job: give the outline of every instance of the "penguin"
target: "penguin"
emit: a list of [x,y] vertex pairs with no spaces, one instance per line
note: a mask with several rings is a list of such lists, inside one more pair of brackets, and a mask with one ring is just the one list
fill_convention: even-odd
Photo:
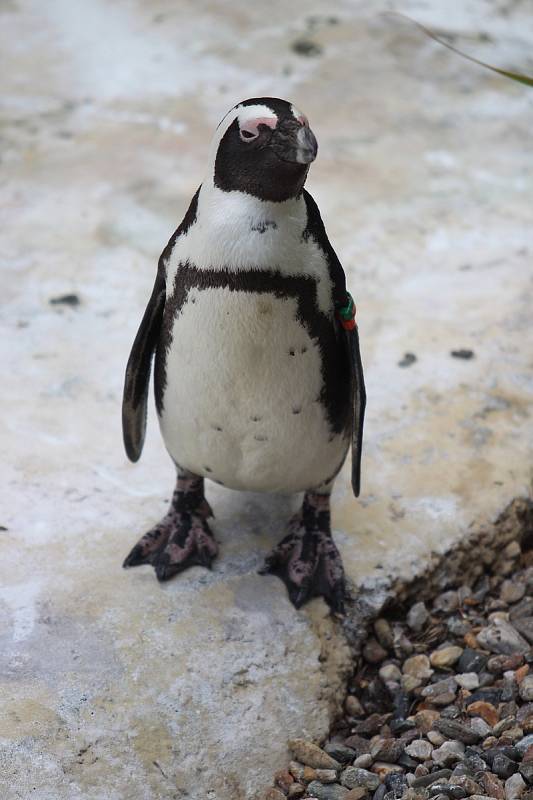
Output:
[[127,457],[137,462],[143,447],[152,359],[154,363],[155,402],[163,441],[177,471],[177,482],[167,515],[140,539],[124,561],[124,568],[150,564],[161,582],[196,564],[210,568],[219,548],[208,522],[213,513],[204,493],[205,478],[229,489],[265,492],[304,493],[300,510],[289,521],[286,535],[266,558],[260,573],[277,575],[286,585],[291,602],[297,609],[314,596],[323,596],[334,613],[343,614],[346,589],[343,564],[330,530],[330,491],[351,447],[353,492],[359,496],[363,423],[366,398],[353,300],[347,291],[344,271],[327,236],[317,204],[304,187],[310,165],[317,156],[317,142],[306,116],[287,100],[267,97],[249,99],[235,105],[218,125],[211,146],[206,177],[194,195],[185,216],[159,258],[154,287],[127,362],[122,409],[123,436]]

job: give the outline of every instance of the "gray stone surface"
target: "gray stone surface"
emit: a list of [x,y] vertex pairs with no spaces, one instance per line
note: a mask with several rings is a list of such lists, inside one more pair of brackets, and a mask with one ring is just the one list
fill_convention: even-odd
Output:
[[[279,537],[297,499],[240,495],[209,487],[222,554],[212,574],[196,569],[161,587],[148,568],[122,573],[121,560],[142,532],[162,515],[172,488],[173,474],[151,411],[147,444],[140,465],[128,464],[120,443],[120,400],[125,360],[152,284],[156,259],[200,180],[212,130],[229,107],[243,97],[270,94],[290,97],[309,115],[321,151],[309,181],[356,296],[369,395],[362,497],[354,501],[345,469],[335,491],[333,523],[349,576],[371,598],[393,577],[418,575],[432,552],[441,552],[499,513],[513,496],[529,492],[531,476],[531,166],[532,92],[462,61],[398,19],[379,16],[388,3],[305,2],[257,4],[237,0],[227,5],[130,1],[121,3],[6,0],[0,7],[2,106],[2,293],[0,346],[5,373],[2,396],[1,626],[0,787],[5,800],[166,800],[196,796],[213,800],[251,800],[287,758],[286,739],[302,736],[318,740],[325,732],[348,665],[347,647],[320,600],[296,613],[278,580],[255,575],[263,556]],[[533,17],[526,4],[407,2],[392,5],[441,30],[457,33],[465,49],[502,66],[529,67]],[[291,45],[303,36],[321,45],[321,55],[298,55]],[[80,306],[50,305],[50,298],[76,292]],[[472,360],[452,358],[450,350],[473,349]]]

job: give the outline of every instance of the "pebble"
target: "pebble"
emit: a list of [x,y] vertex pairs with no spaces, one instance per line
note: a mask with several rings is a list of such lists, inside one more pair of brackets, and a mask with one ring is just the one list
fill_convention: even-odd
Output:
[[293,739],[288,742],[289,749],[295,758],[303,764],[311,767],[325,769],[332,769],[336,770],[340,769],[340,764],[323,750],[313,743],[303,739]]
[[481,738],[485,738],[491,734],[492,730],[491,726],[487,724],[487,723],[483,718],[479,717],[475,717],[470,721],[471,729],[479,734]]
[[522,680],[520,684],[519,691],[520,697],[524,700],[528,702],[533,700],[533,675],[527,674]]
[[425,679],[411,675],[407,674],[402,676],[401,682],[401,686],[404,692],[410,694],[425,683]]
[[379,776],[374,773],[364,769],[353,767],[347,767],[341,774],[340,778],[341,784],[349,789],[356,787],[364,787],[371,790],[376,790],[380,782]]
[[368,769],[372,765],[373,761],[373,757],[368,752],[367,754],[363,754],[357,758],[353,762],[353,766],[359,768]]
[[401,680],[402,674],[399,668],[394,664],[386,664],[381,666],[378,673],[380,678],[385,684],[393,682],[398,684]]
[[339,742],[328,742],[324,748],[325,752],[334,759],[342,764],[352,761],[356,755],[356,751],[352,748],[345,745]]
[[294,783],[289,787],[287,796],[290,798],[299,798],[303,796],[306,791],[306,787],[303,785],[298,783]]
[[464,789],[466,795],[479,794],[483,791],[481,786],[474,780],[469,776],[465,774],[461,775],[455,775],[453,773],[449,783],[454,785],[459,786]]
[[421,733],[426,734],[432,729],[435,722],[440,716],[439,712],[434,710],[426,709],[418,712],[414,717],[414,721],[417,728]]
[[345,800],[360,800],[368,794],[366,787],[356,787],[348,791],[349,792],[345,796]]
[[457,741],[447,741],[439,748],[433,750],[432,757],[433,761],[438,764],[444,766],[448,766],[455,763],[460,760],[464,754],[464,743]]
[[496,674],[500,674],[503,672],[510,670],[515,670],[524,664],[524,656],[520,653],[515,653],[510,655],[498,655],[490,657],[487,662],[487,668],[489,672]]
[[447,678],[426,686],[421,691],[422,697],[433,698],[452,693],[454,698],[457,690],[457,684],[453,675]]
[[439,669],[452,666],[454,664],[458,661],[463,652],[463,648],[453,645],[451,646],[446,646],[432,652],[430,656],[430,665]]
[[[515,745],[516,748],[524,758],[528,748],[533,747],[533,734],[531,734],[518,741]],[[532,755],[533,757],[533,750]]]
[[391,773],[396,772],[403,772],[403,769],[400,765],[393,763],[381,761],[376,761],[371,768],[371,771],[374,773],[382,780]]
[[[354,733],[366,735],[373,735],[379,732],[383,725],[384,725],[388,722],[392,715],[391,713],[383,714],[373,713],[365,719],[353,725]],[[350,742],[346,739],[346,743],[351,746]]]
[[487,662],[487,655],[469,647],[465,647],[457,665],[458,670],[462,673],[467,673],[471,672],[478,673],[484,668]]
[[533,762],[529,761],[530,762],[521,763],[519,767],[519,771],[528,784],[533,784]]
[[381,644],[375,638],[370,638],[365,645],[363,649],[363,656],[366,661],[371,664],[378,664],[386,658],[388,654]]
[[446,741],[446,737],[434,730],[430,730],[426,735],[428,739],[434,747],[439,747]]
[[481,629],[477,635],[477,640],[481,646],[487,649],[494,653],[502,654],[525,653],[528,648],[528,643],[509,622],[501,619],[495,621],[488,626]]
[[393,632],[387,619],[383,618],[378,618],[374,624],[374,632],[379,643],[387,650],[392,650],[394,643],[394,637]]
[[313,781],[307,786],[308,797],[313,797],[317,800],[346,800],[348,792],[347,789],[337,784],[323,784],[317,781]]
[[479,687],[479,675],[475,672],[468,672],[455,675],[455,679],[460,687],[471,691]]
[[498,776],[502,778],[508,778],[517,771],[518,765],[513,761],[502,753],[498,753],[492,760],[492,771]]
[[481,701],[476,701],[468,705],[467,711],[468,715],[481,717],[486,723],[492,727],[499,721],[499,715],[497,709],[491,703],[479,700]]
[[438,781],[445,781],[451,776],[452,772],[450,769],[441,769],[429,774],[417,776],[413,782],[413,788],[420,788],[429,786]]
[[279,790],[275,788],[269,788],[266,792],[264,796],[264,800],[285,800],[286,795]]
[[354,695],[351,694],[347,696],[345,703],[345,708],[346,712],[349,716],[358,717],[364,716],[365,712],[363,707],[359,699]]
[[482,738],[480,734],[471,729],[471,727],[463,723],[453,720],[443,719],[442,717],[434,723],[434,728],[445,736],[452,740],[456,740],[465,744],[476,744]]
[[410,628],[417,633],[421,631],[429,618],[429,613],[424,602],[420,601],[411,607],[407,615],[407,623]]
[[522,599],[525,593],[526,589],[524,584],[511,580],[504,580],[500,589],[500,598],[506,603],[511,604],[516,603]]
[[336,781],[337,777],[337,770],[321,769],[316,769],[316,779],[322,783],[332,783]]
[[373,759],[392,763],[396,762],[403,752],[404,748],[404,744],[400,739],[388,738],[378,738],[375,742],[371,744],[370,754]]
[[481,777],[480,780],[486,793],[490,796],[499,800],[504,800],[505,796],[504,786],[497,776],[490,772],[484,772]]
[[516,629],[530,644],[533,644],[533,617],[529,616],[530,617],[518,618],[513,620],[513,625]]
[[428,742],[418,738],[405,748],[406,753],[413,758],[419,761],[424,761],[430,759],[433,749],[432,745]]
[[523,778],[519,773],[515,773],[505,781],[505,796],[506,800],[515,800],[521,797],[526,787],[526,784]]
[[456,611],[459,607],[459,596],[457,591],[449,590],[439,595],[435,600],[433,604],[434,611],[441,611],[445,613],[450,613]]
[[289,788],[294,782],[294,778],[290,772],[286,770],[281,770],[276,773],[274,781],[276,785],[280,788],[287,794]]
[[429,658],[423,654],[408,657],[403,666],[403,674],[412,676],[412,677],[421,679],[423,681],[428,680],[432,675],[434,671],[431,667]]
[[434,797],[442,795],[446,798],[451,798],[454,800],[461,800],[466,796],[466,792],[462,787],[444,783],[442,784],[437,783],[429,786],[429,796]]

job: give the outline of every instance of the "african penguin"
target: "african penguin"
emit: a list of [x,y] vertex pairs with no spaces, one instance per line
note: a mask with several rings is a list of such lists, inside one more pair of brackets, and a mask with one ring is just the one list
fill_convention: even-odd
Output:
[[334,611],[342,613],[345,588],[342,561],[331,536],[329,499],[333,483],[352,444],[352,484],[358,496],[365,393],[353,303],[346,289],[344,271],[328,239],[316,203],[304,187],[310,164],[317,155],[317,144],[306,117],[289,102],[274,98],[254,98],[235,105],[219,124],[212,143],[206,177],[193,198],[186,215],[160,257],[154,288],[128,360],[123,401],[123,431],[127,455],[135,462],[140,456],[145,435],[147,402],[152,357],[155,353],[155,398],[162,436],[177,470],[177,483],[168,514],[139,540],[123,564],[127,567],[151,563],[159,580],[165,580],[194,564],[209,566],[219,550],[207,521],[212,513],[204,495],[204,478],[231,489],[273,492],[305,492],[301,509],[289,522],[287,535],[266,559],[262,572],[281,576],[296,608],[313,596],[322,595]]

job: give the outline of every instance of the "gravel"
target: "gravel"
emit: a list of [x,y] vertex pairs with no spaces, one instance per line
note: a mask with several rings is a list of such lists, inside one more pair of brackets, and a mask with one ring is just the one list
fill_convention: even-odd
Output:
[[277,772],[274,788],[262,796],[266,799],[297,798],[304,800],[478,800],[533,800],[533,552],[522,553],[517,541],[509,543],[492,573],[482,576],[474,586],[450,587],[432,600],[420,600],[405,608],[395,608],[375,621],[356,661],[344,706],[345,717],[337,721],[324,747],[300,738],[288,742],[293,759],[286,771]]

